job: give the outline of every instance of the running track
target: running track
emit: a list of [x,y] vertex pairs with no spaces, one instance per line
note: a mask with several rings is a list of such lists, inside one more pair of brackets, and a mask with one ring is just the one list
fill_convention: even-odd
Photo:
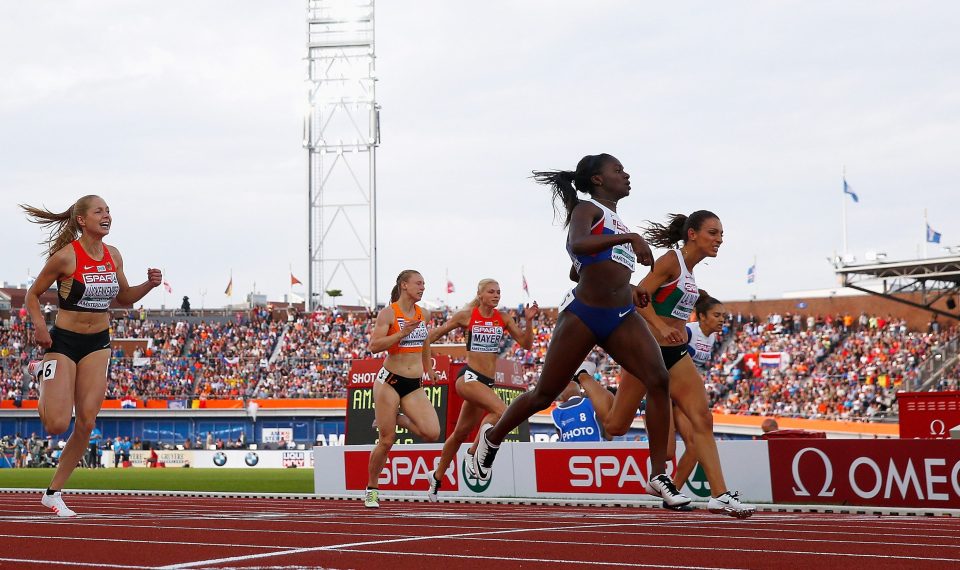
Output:
[[960,518],[811,513],[761,512],[743,522],[702,511],[680,513],[648,508],[402,502],[382,501],[380,510],[365,510],[359,501],[297,499],[95,495],[69,495],[66,502],[81,515],[73,519],[58,519],[39,504],[39,493],[0,493],[0,568],[139,568],[162,569],[201,568],[293,569],[314,568],[440,569],[489,567],[508,568],[871,568],[943,568],[960,566]]

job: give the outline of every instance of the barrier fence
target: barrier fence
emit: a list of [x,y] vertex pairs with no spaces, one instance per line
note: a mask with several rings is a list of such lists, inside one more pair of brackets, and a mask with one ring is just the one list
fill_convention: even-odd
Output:
[[[960,440],[866,440],[787,439],[764,441],[718,441],[725,481],[730,489],[739,490],[744,501],[755,503],[845,505],[931,509],[960,509]],[[642,493],[649,477],[649,451],[645,444],[608,442],[604,443],[504,443],[497,456],[491,481],[485,482],[464,476],[465,444],[444,475],[441,496],[499,498],[628,500],[651,499]],[[357,494],[367,485],[367,462],[372,446],[314,447],[314,463],[325,467],[314,471],[315,493],[323,495]],[[381,492],[407,495],[427,493],[429,478],[442,452],[439,444],[393,447],[379,480]],[[690,496],[706,500],[710,495],[710,488],[699,467],[683,487]]]

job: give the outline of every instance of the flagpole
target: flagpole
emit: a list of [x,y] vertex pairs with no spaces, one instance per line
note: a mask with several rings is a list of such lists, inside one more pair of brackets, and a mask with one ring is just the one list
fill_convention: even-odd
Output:
[[[162,283],[161,285],[163,290],[162,293],[162,308],[165,308],[166,286]],[[164,267],[161,271],[164,280],[168,280],[167,274],[165,269]]]
[[450,282],[449,277],[448,268],[445,268],[445,278],[444,289],[445,293],[444,300],[444,304],[446,308],[449,308],[449,286]]
[[924,230],[923,253],[923,258],[926,259],[928,254],[927,248],[927,244],[929,241],[929,236],[930,232],[928,218],[927,208],[924,208],[924,224],[925,228]]
[[[842,191],[841,195],[842,205],[842,225],[843,261],[845,262],[848,252],[847,229],[846,199],[846,194]],[[845,185],[845,165],[842,165],[842,180]]]

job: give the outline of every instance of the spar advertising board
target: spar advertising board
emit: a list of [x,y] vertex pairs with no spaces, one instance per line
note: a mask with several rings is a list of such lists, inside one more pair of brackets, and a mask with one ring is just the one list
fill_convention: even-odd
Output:
[[[630,442],[607,442],[603,443],[554,443],[517,445],[514,454],[514,470],[516,474],[532,473],[534,477],[518,476],[516,482],[518,496],[533,497],[562,497],[630,499],[647,498],[645,488],[652,471],[648,446]],[[769,502],[771,497],[769,470],[764,442],[748,441],[718,441],[718,446],[726,482],[729,488],[741,491],[743,499],[758,502]],[[684,492],[695,499],[708,499],[711,493],[709,483],[698,468],[684,486]],[[667,473],[672,475],[676,467],[674,460],[667,463]],[[677,457],[683,453],[683,446],[678,444]]]
[[770,471],[773,484],[773,500],[778,503],[837,504],[887,507],[960,508],[960,441],[948,440],[774,440],[769,442]]
[[[555,498],[620,499],[626,500],[653,499],[643,490],[650,474],[647,444],[628,442],[580,443],[513,443],[505,442],[498,453],[491,481],[483,482],[463,476],[468,444],[462,446],[454,463],[445,471],[441,496],[465,496]],[[315,470],[315,493],[328,495],[357,494],[367,485],[367,468],[371,446],[347,446],[343,447],[314,447],[315,464],[324,468]],[[394,446],[378,479],[380,491],[406,496],[424,494],[441,453],[441,444]],[[746,501],[769,502],[771,495],[766,442],[736,442],[720,441],[719,445],[727,482],[731,488],[741,490]],[[710,490],[693,476],[689,491],[696,497],[709,496]]]
[[[439,462],[443,446],[436,444],[416,444],[393,447],[378,478],[378,486],[381,491],[405,496],[421,494],[426,494],[431,476]],[[336,447],[314,447],[314,461],[316,465],[323,465],[323,469],[315,469],[315,492],[319,494],[349,494],[362,492],[367,486],[369,457],[374,445]],[[507,476],[494,478],[485,482],[464,475],[466,454],[469,444],[464,444],[444,473],[440,495],[504,497],[514,496],[512,472],[509,468],[513,464],[512,450],[507,444],[496,460],[508,468]]]

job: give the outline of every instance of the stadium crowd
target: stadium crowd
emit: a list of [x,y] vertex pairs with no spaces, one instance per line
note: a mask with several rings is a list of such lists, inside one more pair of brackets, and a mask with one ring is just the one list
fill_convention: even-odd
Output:
[[[730,315],[716,344],[713,361],[704,374],[712,406],[715,412],[830,419],[869,420],[896,412],[896,390],[917,388],[919,369],[930,356],[942,353],[945,344],[958,336],[957,327],[930,326],[927,331],[909,331],[904,321],[873,315],[768,315],[763,317]],[[107,399],[194,399],[319,398],[344,397],[351,360],[373,356],[366,350],[374,320],[372,314],[325,309],[308,314],[259,308],[219,320],[151,319],[143,310],[117,316],[111,325],[114,339],[146,339],[146,349],[137,348],[131,355],[116,348],[110,365]],[[23,317],[14,314],[0,332],[0,361],[4,399],[37,398],[36,380],[21,373],[27,362],[39,356]],[[544,311],[534,324],[534,343],[529,351],[508,340],[504,347],[504,356],[519,361],[530,386],[538,377],[555,324],[553,313]],[[589,357],[598,364],[598,379],[605,385],[616,386],[620,368],[598,348]],[[956,389],[960,383],[960,365],[954,363],[943,375],[934,389]],[[458,329],[437,343],[463,343],[463,332]],[[450,314],[441,310],[433,313],[433,326],[442,323]]]

